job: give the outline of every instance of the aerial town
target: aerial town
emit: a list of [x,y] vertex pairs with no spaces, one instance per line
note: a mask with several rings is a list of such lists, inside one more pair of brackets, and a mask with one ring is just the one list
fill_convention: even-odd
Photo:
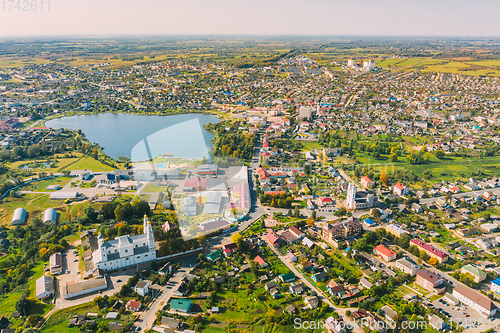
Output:
[[[104,53],[93,57],[76,53],[63,58],[41,56],[59,46],[39,44],[40,50],[25,59],[0,53],[0,332],[293,332],[298,329],[310,332],[500,332],[500,154],[500,60],[480,59],[489,49],[486,44],[470,51],[477,60],[464,60],[436,44],[412,46],[410,53],[395,53],[381,46],[367,56],[348,50],[335,54],[335,42],[319,50],[301,45],[274,49],[274,44],[251,51],[228,42],[226,52],[206,42],[190,41],[170,52],[145,54],[130,40],[136,54]],[[195,156],[188,151],[196,131],[205,138],[201,144],[209,153]],[[175,139],[144,140],[163,128],[175,134]],[[135,143],[146,144],[147,159],[133,160]],[[427,57],[434,47],[442,52],[442,58]],[[201,127],[191,128],[193,118]],[[172,152],[185,141],[190,144]],[[152,128],[142,129],[145,120]],[[8,48],[15,54],[16,44]]]

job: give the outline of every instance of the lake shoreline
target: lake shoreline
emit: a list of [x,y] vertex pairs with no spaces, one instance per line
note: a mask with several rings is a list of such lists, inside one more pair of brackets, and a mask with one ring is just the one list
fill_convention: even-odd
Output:
[[123,114],[127,115],[148,116],[170,116],[188,114],[197,114],[212,115],[216,117],[221,120],[223,118],[221,113],[216,112],[212,110],[188,110],[184,111],[174,111],[167,113],[158,113],[160,112],[152,113],[142,113],[122,111],[107,111],[103,112],[97,111],[68,111],[64,113],[55,115],[45,118],[40,122],[40,126],[44,126],[47,121],[64,118],[76,116],[88,115],[111,114]]

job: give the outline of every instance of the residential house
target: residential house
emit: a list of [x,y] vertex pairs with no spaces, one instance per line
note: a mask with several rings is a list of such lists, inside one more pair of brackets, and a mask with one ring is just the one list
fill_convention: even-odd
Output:
[[237,245],[235,243],[231,243],[229,244],[223,245],[222,250],[223,252],[226,257],[230,257],[230,256],[238,251]]
[[172,299],[170,303],[170,310],[178,312],[187,313],[189,313],[192,307],[192,303],[191,300],[187,299]]
[[220,250],[217,250],[207,255],[207,259],[211,262],[214,262],[222,258]]
[[296,262],[298,258],[291,252],[288,252],[286,256],[287,260],[290,262]]
[[136,292],[143,297],[149,293],[149,289],[150,283],[151,282],[142,280],[138,282],[134,288],[135,293]]
[[325,272],[319,272],[317,273],[316,273],[312,275],[312,279],[316,282],[322,281],[324,279],[328,276]]
[[267,240],[273,245],[275,246],[279,246],[282,242],[283,244],[283,240],[277,233],[272,230],[270,230],[266,235]]
[[344,291],[344,289],[342,285],[333,280],[330,280],[330,281],[326,287],[330,294],[330,295],[334,296],[338,296],[339,294],[340,293]]
[[396,311],[391,308],[387,305],[384,305],[381,309],[384,313],[385,314],[385,318],[391,321],[395,321],[397,315],[398,315]]
[[296,277],[293,273],[289,273],[285,274],[281,274],[279,275],[279,279],[284,283],[288,283],[293,281],[297,278]]
[[382,244],[381,244],[374,247],[373,253],[388,262],[395,260],[397,256],[397,253],[389,248]]
[[259,267],[263,268],[268,266],[268,264],[263,258],[258,255],[254,258],[254,262],[256,262],[257,263]]
[[311,309],[314,309],[318,307],[319,305],[319,300],[317,296],[313,296],[311,297],[307,297],[304,299],[304,303]]
[[298,283],[300,284],[292,284],[289,289],[290,293],[297,295],[298,295],[302,294],[305,290],[305,285],[302,283]]
[[408,195],[409,191],[409,190],[406,186],[399,182],[395,184],[393,190],[394,193],[400,196],[404,196]]
[[177,330],[181,325],[181,320],[176,318],[173,318],[162,316],[159,327],[166,328],[172,330]]
[[384,229],[391,234],[392,234],[397,237],[401,237],[407,234],[407,233],[408,232],[399,226],[394,224],[390,224],[386,226],[385,225]]
[[306,237],[305,236],[302,240],[302,245],[307,246],[305,247],[311,248],[315,246],[313,245],[315,245],[313,241]]
[[130,300],[126,303],[125,308],[130,311],[136,312],[140,311],[140,310],[142,306],[140,302],[134,300]]
[[500,278],[494,279],[496,280],[491,281],[490,290],[500,296]]
[[372,288],[373,284],[364,277],[363,276],[360,280],[360,284],[363,288],[368,289]]
[[361,186],[366,188],[371,189],[375,186],[375,182],[368,177],[366,176],[362,176],[360,182]]

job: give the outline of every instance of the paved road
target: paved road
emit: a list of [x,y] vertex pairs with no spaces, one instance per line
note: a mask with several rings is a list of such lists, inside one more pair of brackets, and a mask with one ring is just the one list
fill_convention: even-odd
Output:
[[[465,192],[461,193],[453,194],[452,197],[458,198],[462,197],[466,197],[470,196],[477,197],[481,195],[485,192],[487,191],[491,191],[497,195],[498,197],[500,194],[500,189],[496,188],[494,189],[481,189],[481,190]],[[425,204],[435,202],[439,199],[443,199],[444,201],[445,197],[443,196],[439,196],[441,197],[435,197],[422,199],[420,200],[420,204]]]
[[151,327],[156,319],[156,313],[164,307],[172,296],[173,289],[191,269],[189,266],[186,266],[186,261],[183,261],[183,266],[171,277],[166,286],[162,287],[159,295],[153,303],[149,306],[147,310],[140,315],[140,319],[134,323],[134,326],[140,327],[142,331]]

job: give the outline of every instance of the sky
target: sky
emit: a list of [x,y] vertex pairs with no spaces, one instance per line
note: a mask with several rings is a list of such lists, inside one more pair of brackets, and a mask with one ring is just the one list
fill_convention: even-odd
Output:
[[348,35],[381,36],[473,36],[500,37],[500,1],[496,0],[294,0],[86,0],[44,0],[43,12],[40,4],[41,0],[29,0],[30,5],[25,7],[28,0],[0,0],[0,37],[80,35],[85,36],[108,35],[259,35],[313,35],[344,36]]

